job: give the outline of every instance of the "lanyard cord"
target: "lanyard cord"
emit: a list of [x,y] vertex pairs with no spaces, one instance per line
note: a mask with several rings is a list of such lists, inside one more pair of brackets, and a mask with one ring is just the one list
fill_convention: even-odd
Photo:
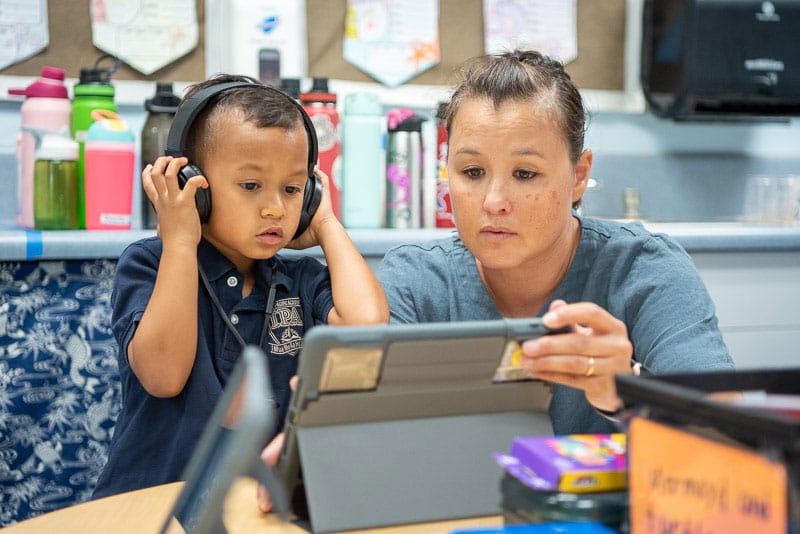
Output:
[[[202,282],[216,309],[229,330],[234,336],[244,350],[246,343],[227,315],[216,294],[213,290],[202,266],[198,262],[198,269]],[[261,348],[265,339],[275,298],[276,290],[276,267],[273,263],[272,270],[271,282],[267,302],[265,309],[265,315],[258,346]]]

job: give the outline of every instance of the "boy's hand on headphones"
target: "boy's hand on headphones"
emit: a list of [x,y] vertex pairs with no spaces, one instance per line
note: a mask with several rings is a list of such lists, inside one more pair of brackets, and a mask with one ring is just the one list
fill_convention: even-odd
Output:
[[178,171],[189,162],[186,157],[175,158],[168,156],[162,156],[157,159],[155,163],[146,167],[142,173],[142,185],[158,216],[158,234],[164,243],[183,243],[196,247],[201,238],[201,225],[195,203],[195,190],[208,187],[208,183],[204,176],[196,176],[189,179],[182,190],[178,183]]
[[320,179],[323,189],[323,193],[320,204],[311,221],[308,229],[296,239],[290,242],[287,248],[296,249],[300,250],[319,245],[321,244],[319,240],[320,234],[319,228],[333,221],[337,224],[340,224],[333,211],[330,193],[330,180],[328,176],[315,165],[314,171],[315,175]]

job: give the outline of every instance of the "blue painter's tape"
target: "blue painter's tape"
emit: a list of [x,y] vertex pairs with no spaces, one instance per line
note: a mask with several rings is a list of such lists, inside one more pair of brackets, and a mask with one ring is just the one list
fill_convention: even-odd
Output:
[[41,231],[31,230],[26,230],[26,260],[32,260],[40,258],[43,254],[43,240]]

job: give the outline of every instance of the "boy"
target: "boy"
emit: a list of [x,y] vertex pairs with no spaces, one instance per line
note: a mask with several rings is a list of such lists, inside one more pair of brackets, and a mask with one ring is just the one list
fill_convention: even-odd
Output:
[[[244,343],[259,344],[267,354],[279,420],[283,421],[290,396],[289,379],[295,374],[303,333],[315,324],[368,324],[388,321],[388,306],[383,290],[333,213],[327,187],[306,231],[295,237],[304,210],[304,189],[314,185],[311,170],[325,183],[328,178],[315,167],[315,137],[300,107],[287,96],[244,76],[219,76],[192,87],[182,103],[172,129],[186,127],[181,143],[182,157],[162,157],[142,171],[143,186],[159,217],[158,236],[131,244],[119,258],[112,298],[114,332],[118,342],[123,404],[109,452],[109,458],[94,493],[94,498],[178,480],[218,399]],[[276,255],[283,247],[301,249],[317,245],[323,249],[328,267],[311,258],[285,258]],[[193,177],[190,171],[182,189],[177,174],[189,161],[203,170]],[[210,190],[210,208],[205,211],[195,198],[198,188]],[[213,93],[199,108],[192,96]],[[180,115],[183,107],[200,109],[188,119]]]

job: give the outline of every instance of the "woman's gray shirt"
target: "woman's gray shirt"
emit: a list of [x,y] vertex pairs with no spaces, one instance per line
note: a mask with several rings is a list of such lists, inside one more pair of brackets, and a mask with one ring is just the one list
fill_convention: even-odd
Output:
[[[714,305],[689,255],[667,235],[649,233],[640,223],[625,223],[581,217],[581,239],[571,266],[550,300],[562,299],[568,302],[593,302],[607,310],[615,317],[625,322],[634,351],[634,359],[654,373],[731,369],[733,364],[718,328]],[[472,254],[454,232],[453,236],[421,244],[400,245],[387,252],[378,269],[378,277],[386,292],[390,305],[392,322],[401,323],[489,320],[502,318],[483,283]],[[555,434],[612,432],[618,430],[609,420],[598,414],[586,400],[582,390],[555,384],[550,412]],[[549,307],[549,300],[538,313],[540,317]]]

